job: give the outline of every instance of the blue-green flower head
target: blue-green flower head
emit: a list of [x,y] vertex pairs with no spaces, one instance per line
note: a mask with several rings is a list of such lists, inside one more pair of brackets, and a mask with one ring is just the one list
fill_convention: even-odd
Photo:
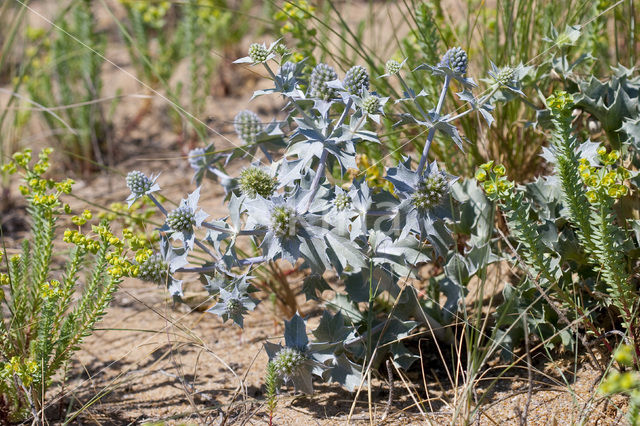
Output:
[[172,230],[180,232],[191,232],[195,223],[195,212],[189,206],[185,205],[177,208],[168,213],[167,218],[167,223]]
[[355,95],[359,95],[364,92],[369,90],[370,84],[369,79],[369,75],[366,69],[359,65],[357,65],[350,68],[347,72],[343,81],[343,86],[350,94]]
[[271,220],[270,227],[276,236],[282,238],[295,235],[298,224],[297,214],[294,208],[287,206],[275,206],[271,212]]
[[265,342],[264,346],[270,361],[272,362],[278,375],[285,382],[292,382],[296,390],[309,394],[313,393],[312,375],[315,374],[323,378],[327,368],[320,360],[326,360],[318,353],[314,352],[310,346],[306,332],[306,328],[305,321],[296,313],[291,320],[285,322],[285,346],[269,342]]
[[[320,227],[321,217],[314,213],[313,202],[310,211],[301,212],[306,206],[305,191],[298,191],[285,197],[281,195],[275,195],[269,199],[258,197],[246,201],[243,205],[247,211],[247,222],[245,228],[266,231],[262,240],[261,247],[264,256],[269,259],[283,258],[293,264],[311,250],[307,247],[314,246],[321,257],[324,252],[321,246],[326,229]],[[312,268],[321,266],[315,264]]]
[[493,84],[500,89],[507,89],[522,96],[525,96],[520,87],[520,80],[525,70],[522,64],[521,64],[514,68],[510,66],[506,66],[499,68],[492,62],[490,64],[491,69],[487,72],[493,78]]
[[264,198],[270,198],[276,190],[278,186],[278,182],[277,178],[272,176],[261,168],[253,166],[242,171],[239,180],[239,184],[242,194],[251,199],[256,198],[256,196],[260,196]]
[[234,128],[239,138],[246,143],[250,144],[255,142],[258,134],[263,131],[263,125],[259,117],[251,111],[247,110],[242,110],[234,117]]
[[337,93],[335,89],[329,87],[327,83],[331,81],[337,80],[338,76],[334,68],[324,63],[317,64],[312,71],[310,78],[308,92],[309,97],[324,100],[329,100],[335,97]]
[[277,352],[273,360],[274,365],[277,372],[285,381],[295,374],[298,369],[302,367],[307,359],[301,352],[294,348],[284,347]]
[[391,59],[386,62],[385,67],[385,71],[386,75],[394,75],[398,73],[400,71],[402,64],[397,61],[393,59]]
[[151,178],[147,177],[144,173],[136,170],[128,173],[126,177],[126,183],[131,192],[131,193],[127,199],[129,207],[138,199],[144,196],[160,190],[159,185],[155,182],[158,176],[151,176]]
[[279,46],[279,39],[271,44],[268,48],[264,43],[255,43],[251,44],[248,50],[248,56],[243,57],[238,59],[233,62],[236,63],[245,63],[255,65],[265,63],[274,57],[274,52]]
[[126,183],[128,187],[133,194],[140,195],[144,194],[151,189],[153,182],[145,174],[141,172],[136,170],[128,173],[126,177]]
[[247,293],[248,284],[245,276],[233,283],[233,287],[230,291],[224,288],[220,288],[219,293],[219,299],[216,305],[207,311],[219,315],[225,322],[229,319],[233,320],[238,326],[243,327],[243,317],[246,313],[255,309],[256,303]]
[[200,188],[198,188],[185,199],[181,200],[180,205],[175,209],[171,211],[167,214],[166,225],[160,230],[169,232],[174,240],[182,240],[189,249],[193,248],[194,241],[195,237],[193,229],[201,227],[202,223],[209,215],[202,210],[198,208],[198,204],[200,193]]
[[249,46],[248,52],[248,57],[255,63],[263,63],[267,61],[269,56],[269,51],[264,43],[254,43]]
[[458,47],[453,47],[446,52],[443,56],[438,66],[443,67],[447,67],[457,73],[462,75],[466,74],[467,70],[468,61],[467,54],[462,48]]
[[138,277],[140,279],[158,284],[164,284],[168,278],[169,266],[159,253],[154,253],[139,265],[139,270]]
[[336,208],[338,211],[342,211],[346,210],[350,208],[352,203],[351,198],[348,193],[341,192],[341,193],[336,194],[336,196],[334,200],[334,204]]
[[296,76],[297,72],[297,64],[289,61],[287,61],[281,66],[280,71],[279,73],[284,77],[292,76]]
[[139,269],[138,278],[147,281],[162,285],[166,285],[168,290],[172,296],[177,297],[182,296],[182,281],[175,279],[172,274],[184,266],[188,264],[187,257],[187,251],[183,248],[174,248],[166,237],[161,237],[159,252],[154,253],[139,264]]
[[366,116],[378,124],[380,123],[380,116],[383,115],[383,109],[385,105],[389,98],[387,97],[380,97],[374,93],[365,93],[362,98],[358,97],[354,99],[356,99],[356,105],[358,105]]
[[441,171],[430,173],[427,177],[416,185],[416,189],[412,196],[412,202],[416,209],[424,212],[432,209],[440,204],[449,190],[449,182],[445,173]]
[[495,76],[495,81],[501,86],[509,86],[514,84],[514,80],[515,70],[508,66],[500,69]]
[[370,115],[377,114],[380,112],[381,106],[381,102],[380,97],[373,95],[369,95],[363,99],[362,103],[362,107],[365,112]]
[[421,176],[411,168],[410,159],[408,159],[396,168],[388,169],[387,178],[394,186],[396,194],[400,200],[397,219],[402,227],[395,230],[400,232],[400,239],[411,233],[415,233],[428,237],[435,234],[434,225],[437,221],[441,221],[450,215],[447,205],[444,201],[450,189],[456,178],[439,170],[436,161],[427,166],[427,172]]

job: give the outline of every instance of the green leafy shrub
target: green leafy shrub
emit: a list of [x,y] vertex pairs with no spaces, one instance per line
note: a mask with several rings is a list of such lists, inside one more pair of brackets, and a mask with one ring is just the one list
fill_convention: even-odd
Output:
[[136,275],[139,267],[126,259],[125,244],[111,232],[106,221],[83,232],[82,228],[92,216],[87,210],[71,219],[78,229],[65,231],[63,240],[71,246],[64,266],[57,268],[53,262],[58,218],[70,211],[69,206],[63,203],[60,196],[71,193],[72,180],[57,182],[43,177],[49,166],[49,150],[43,150],[37,162],[30,167],[31,151],[14,154],[13,161],[3,166],[4,170],[11,173],[22,171],[25,184],[20,188],[27,201],[27,210],[31,219],[31,237],[23,241],[21,254],[7,256],[5,249],[0,270],[0,305],[3,315],[0,326],[0,412],[8,413],[8,421],[23,420],[31,416],[36,420],[44,408],[46,393],[56,374],[61,371],[85,338],[91,334],[96,324],[104,314],[123,276]]
[[[221,59],[234,55],[233,49],[249,28],[248,21],[244,19],[233,19],[238,14],[247,14],[252,2],[245,0],[234,2],[223,0],[190,0],[178,3],[166,1],[152,2],[128,0],[120,0],[127,12],[127,21],[118,25],[128,46],[130,57],[140,79],[152,90],[162,89],[170,100],[174,103],[172,117],[177,133],[185,133],[187,123],[194,129],[196,134],[204,138],[207,129],[197,119],[203,119],[206,98],[210,95],[214,77]],[[175,82],[170,81],[181,60],[188,60],[188,76]],[[147,112],[151,106],[149,100],[139,112],[139,116]],[[180,102],[183,95],[187,102]],[[213,50],[222,54],[212,54]]]
[[[544,150],[544,156],[554,167],[555,175],[524,186],[517,186],[506,178],[504,165],[494,166],[492,162],[483,165],[476,174],[488,196],[499,202],[513,238],[519,245],[518,251],[525,267],[529,269],[527,283],[515,289],[509,288],[508,299],[530,302],[546,291],[560,304],[554,315],[562,316],[563,311],[570,318],[557,318],[568,327],[568,321],[577,319],[585,325],[590,333],[601,336],[600,324],[595,321],[597,312],[609,306],[614,308],[624,328],[628,330],[630,339],[638,347],[635,294],[636,283],[633,260],[639,246],[637,236],[632,230],[637,225],[627,212],[617,213],[614,207],[632,196],[631,189],[636,185],[630,179],[633,173],[626,168],[620,151],[610,151],[595,142],[578,143],[572,125],[573,97],[565,92],[558,92],[547,99],[552,124],[550,148]],[[533,331],[546,336],[555,333],[547,327],[547,332],[540,328]],[[557,302],[546,300],[552,305]]]
[[[68,168],[85,174],[95,169],[96,164],[101,165],[111,164],[114,153],[109,109],[101,101],[103,85],[102,76],[103,55],[105,51],[106,41],[104,35],[98,32],[90,1],[84,0],[78,2],[65,14],[55,21],[56,27],[51,38],[46,31],[33,29],[28,31],[31,43],[40,48],[32,48],[29,53],[36,56],[32,61],[30,72],[26,75],[25,86],[32,100],[43,108],[42,116],[58,146]],[[65,106],[52,114],[47,108]]]

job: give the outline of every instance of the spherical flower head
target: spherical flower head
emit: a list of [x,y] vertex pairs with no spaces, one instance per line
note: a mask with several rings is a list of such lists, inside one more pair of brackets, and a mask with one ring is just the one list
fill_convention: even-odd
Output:
[[496,82],[501,86],[509,86],[514,84],[515,70],[508,66],[507,66],[500,69],[494,77]]
[[192,209],[188,206],[181,206],[172,211],[168,213],[167,218],[167,223],[172,230],[180,232],[190,232],[195,224],[195,215]]
[[126,179],[126,183],[131,192],[136,195],[140,196],[144,194],[152,188],[153,182],[145,175],[139,171],[132,171],[127,174]]
[[294,234],[296,226],[296,213],[293,208],[285,206],[278,206],[273,209],[271,216],[271,228],[278,237],[283,237]]
[[369,79],[369,75],[366,69],[361,66],[357,65],[350,68],[347,72],[343,81],[343,85],[348,92],[353,95],[360,95],[364,91],[368,91],[370,86]]
[[258,116],[251,111],[243,110],[236,115],[234,119],[234,127],[237,134],[245,143],[254,143],[258,134],[263,130],[263,126]]
[[269,54],[268,50],[264,44],[256,43],[252,43],[249,48],[248,53],[249,58],[255,63],[262,63],[266,62]]
[[168,264],[165,262],[160,254],[153,254],[139,265],[139,270],[138,277],[143,280],[159,284],[166,282],[168,271]]
[[235,299],[230,299],[226,301],[225,308],[228,314],[232,317],[236,315],[241,315],[244,313],[244,309],[242,304],[239,300]]
[[277,353],[272,361],[279,376],[284,377],[290,377],[295,371],[295,370],[303,364],[306,358],[301,352],[293,348],[285,347]]
[[386,74],[393,75],[397,74],[400,70],[401,66],[401,64],[395,60],[391,59],[386,62],[385,66],[385,70]]
[[188,155],[188,161],[191,167],[196,170],[201,167],[205,160],[205,156],[206,152],[204,148],[195,148],[190,151]]
[[415,192],[413,193],[412,198],[413,205],[420,211],[427,211],[438,205],[447,193],[449,185],[446,176],[443,172],[437,172],[430,175],[423,181],[419,183]]
[[277,188],[278,184],[277,178],[271,176],[263,170],[257,167],[251,167],[242,171],[239,179],[240,189],[243,194],[252,199],[256,198],[258,195],[264,198],[268,198],[271,197]]
[[285,76],[291,73],[295,74],[296,73],[297,65],[293,62],[287,61],[281,66],[281,70],[280,73],[284,76]]
[[467,54],[462,48],[458,47],[453,47],[446,52],[443,56],[439,65],[439,66],[444,67],[448,67],[454,71],[463,75],[467,72],[468,59]]
[[337,211],[343,211],[350,207],[351,203],[351,199],[349,195],[345,193],[340,193],[336,195],[334,202],[335,207],[336,206]]
[[309,83],[309,96],[313,98],[317,98],[325,100],[328,100],[336,96],[336,90],[328,87],[327,83],[338,78],[337,74],[333,67],[323,63],[316,65],[312,71]]
[[380,113],[381,101],[379,97],[374,95],[370,95],[365,98],[362,102],[362,108],[365,113],[372,115]]

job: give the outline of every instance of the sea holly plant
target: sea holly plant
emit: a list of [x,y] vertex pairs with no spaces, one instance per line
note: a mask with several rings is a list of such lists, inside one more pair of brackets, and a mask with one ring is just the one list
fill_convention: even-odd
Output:
[[[319,325],[309,342],[304,321],[298,314],[285,324],[285,346],[268,342],[270,389],[290,381],[298,391],[312,392],[311,375],[354,389],[361,381],[362,365],[375,367],[388,358],[402,368],[408,368],[418,358],[403,343],[421,326],[426,326],[436,338],[451,343],[454,338],[444,322],[453,318],[471,275],[484,269],[493,257],[487,254],[488,236],[473,235],[471,240],[483,246],[479,249],[473,248],[468,262],[458,250],[451,232],[471,233],[472,224],[482,223],[484,235],[490,219],[483,209],[476,207],[484,195],[466,184],[453,191],[458,181],[429,158],[429,145],[438,130],[463,149],[463,140],[454,124],[455,119],[478,110],[491,114],[492,93],[500,88],[517,86],[513,75],[478,99],[473,95],[474,81],[467,76],[467,55],[460,47],[447,51],[438,64],[421,66],[415,72],[430,71],[433,78],[443,81],[441,93],[430,111],[415,100],[425,93],[409,88],[402,76],[404,63],[388,61],[384,78],[397,78],[405,90],[404,97],[396,102],[414,102],[421,115],[417,116],[402,115],[396,126],[406,123],[422,125],[428,142],[416,162],[409,157],[386,173],[389,189],[370,187],[365,178],[346,179],[349,171],[357,168],[356,151],[361,142],[380,143],[376,131],[381,116],[389,111],[388,98],[370,90],[370,76],[363,66],[352,67],[341,80],[334,68],[321,62],[303,77],[301,65],[286,61],[290,54],[279,43],[251,45],[248,56],[236,61],[265,69],[274,85],[253,95],[280,94],[284,100],[285,119],[264,126],[258,116],[245,110],[237,115],[234,126],[241,143],[230,152],[217,151],[211,146],[194,150],[189,158],[198,186],[207,178],[217,180],[227,189],[229,216],[210,221],[198,207],[199,189],[182,201],[177,209],[168,212],[155,196],[156,187],[133,171],[128,180],[134,196],[148,196],[167,218],[161,230],[161,251],[147,259],[159,260],[164,272],[154,275],[145,273],[154,281],[164,278],[176,299],[181,298],[180,281],[172,277],[185,273],[200,274],[207,290],[219,302],[209,311],[242,326],[242,317],[255,307],[250,280],[252,268],[262,263],[283,260],[311,271],[302,288],[309,299],[319,300],[320,293],[331,291]],[[406,280],[415,278],[418,266],[439,258],[443,258],[452,277],[439,286],[446,295],[446,306],[426,302]],[[443,113],[446,95],[452,87],[459,87],[469,107],[456,115]],[[233,177],[224,170],[230,160],[249,156],[254,161]],[[240,238],[249,239],[260,252],[257,256],[245,257],[237,245]],[[343,285],[331,287],[322,275],[333,270]],[[459,204],[463,212],[460,224],[453,214],[453,204]],[[326,173],[330,166],[342,175],[337,178]],[[210,258],[202,264],[202,253]]]

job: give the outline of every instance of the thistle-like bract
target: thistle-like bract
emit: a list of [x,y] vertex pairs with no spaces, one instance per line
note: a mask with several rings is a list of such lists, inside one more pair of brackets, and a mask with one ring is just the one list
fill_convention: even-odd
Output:
[[246,143],[254,143],[258,134],[263,130],[263,126],[258,116],[250,110],[242,110],[234,117],[234,127],[238,137]]
[[167,278],[168,270],[169,268],[167,263],[163,259],[161,255],[156,253],[148,257],[145,261],[140,264],[138,276],[140,279],[158,284],[164,283]]
[[350,207],[351,203],[351,199],[349,195],[345,193],[339,193],[341,194],[337,194],[334,203],[338,211],[342,211]]
[[128,173],[126,177],[126,183],[131,192],[136,195],[142,195],[149,191],[154,182],[141,172],[136,170]]
[[374,95],[370,95],[365,98],[362,103],[362,109],[368,114],[374,115],[380,113],[381,101],[379,97]]
[[252,43],[249,48],[248,53],[249,58],[255,63],[264,63],[267,59],[269,54],[268,50],[264,44],[256,43]]
[[240,175],[239,181],[241,193],[252,199],[259,195],[264,198],[269,198],[276,190],[278,183],[277,178],[273,177],[258,167],[252,167],[243,170]]
[[392,75],[397,74],[400,70],[401,64],[395,60],[391,59],[386,62],[385,66],[385,70],[386,74]]
[[180,232],[187,232],[191,231],[195,222],[195,215],[192,209],[188,206],[181,206],[172,211],[168,213],[167,218],[167,223],[171,229]]
[[279,237],[283,237],[288,235],[292,235],[295,233],[296,223],[296,213],[294,209],[286,206],[278,206],[273,209],[271,216],[271,227],[274,233]]
[[315,66],[311,74],[309,85],[309,96],[313,98],[317,98],[325,100],[328,100],[334,97],[336,93],[335,89],[328,87],[327,83],[338,78],[337,74],[333,67],[323,63],[321,63]]
[[347,91],[351,94],[356,95],[360,95],[364,91],[368,91],[370,86],[369,79],[369,75],[366,69],[359,65],[357,65],[350,68],[347,72],[343,81],[343,85]]
[[413,203],[416,208],[421,211],[427,211],[438,205],[446,194],[449,186],[445,173],[439,172],[437,173],[433,173],[426,178],[425,180],[418,184],[417,190],[413,193],[412,198]]
[[467,54],[462,48],[458,47],[453,47],[446,52],[443,56],[439,65],[439,66],[448,67],[454,71],[461,74],[466,74],[468,61]]
[[286,378],[292,375],[298,367],[302,365],[307,358],[299,351],[293,348],[285,347],[278,352],[272,361],[279,376]]

